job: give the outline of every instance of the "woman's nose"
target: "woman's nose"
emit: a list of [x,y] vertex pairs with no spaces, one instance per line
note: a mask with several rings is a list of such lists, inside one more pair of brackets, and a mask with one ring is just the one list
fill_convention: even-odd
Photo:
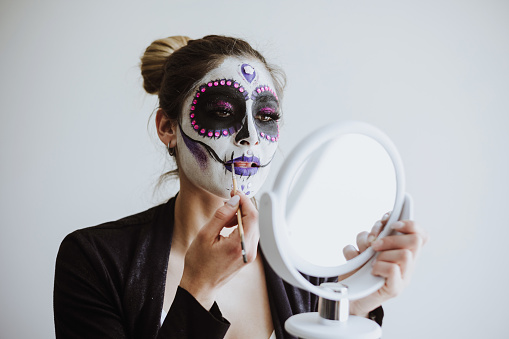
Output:
[[243,124],[241,128],[237,133],[235,137],[235,141],[237,145],[251,146],[259,144],[259,139],[257,134],[255,125],[252,116],[248,113],[244,119]]

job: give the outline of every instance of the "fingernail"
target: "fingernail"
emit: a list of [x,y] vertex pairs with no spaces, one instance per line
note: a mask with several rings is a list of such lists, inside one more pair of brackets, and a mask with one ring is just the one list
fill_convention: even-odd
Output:
[[392,224],[391,223],[391,228],[395,230],[401,229],[406,224],[402,223],[404,222],[398,221],[396,222]]
[[382,221],[387,221],[389,218],[390,215],[391,214],[387,213],[383,215],[385,216],[382,217]]
[[233,207],[234,207],[238,204],[240,200],[240,196],[239,195],[235,195],[227,201],[227,204]]
[[350,244],[348,245],[343,248],[343,252],[348,251],[356,251],[356,248],[352,245]]
[[379,240],[374,241],[372,244],[373,249],[375,249],[381,247],[383,243],[383,240],[381,239],[377,239]]
[[374,226],[374,228],[379,228],[383,226],[382,222],[380,220],[376,222]]
[[367,240],[369,243],[373,242],[376,238],[373,234],[370,234],[367,239]]

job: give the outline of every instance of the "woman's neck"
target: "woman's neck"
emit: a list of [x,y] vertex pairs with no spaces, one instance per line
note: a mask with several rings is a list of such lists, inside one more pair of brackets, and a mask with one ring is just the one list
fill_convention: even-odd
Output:
[[191,184],[185,177],[181,175],[180,182],[180,191],[176,199],[175,206],[175,218],[174,231],[172,243],[172,251],[176,246],[185,253],[192,242],[201,229],[212,217],[217,209],[223,205],[226,200]]

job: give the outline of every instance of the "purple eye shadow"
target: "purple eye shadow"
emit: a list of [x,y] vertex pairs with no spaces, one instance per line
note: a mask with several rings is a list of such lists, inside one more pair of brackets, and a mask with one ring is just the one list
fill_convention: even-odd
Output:
[[201,170],[205,170],[207,167],[207,162],[208,158],[207,153],[203,148],[201,148],[199,144],[194,142],[190,139],[188,138],[186,134],[182,132],[181,134],[183,139],[186,146],[189,150],[196,160]]
[[233,110],[233,105],[231,103],[224,101],[221,100],[217,102],[212,105],[216,107],[216,108],[220,108],[224,109]]
[[268,107],[264,107],[260,109],[259,112],[266,114],[273,114],[275,113],[275,109]]

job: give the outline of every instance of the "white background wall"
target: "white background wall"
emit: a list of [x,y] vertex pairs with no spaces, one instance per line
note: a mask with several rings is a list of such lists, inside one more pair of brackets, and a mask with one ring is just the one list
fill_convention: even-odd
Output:
[[163,152],[147,121],[157,102],[143,92],[137,64],[142,51],[155,38],[181,34],[196,38],[213,32],[246,38],[272,61],[285,69],[289,79],[285,100],[285,119],[280,152],[286,155],[305,134],[330,121],[357,119],[372,123],[388,133],[399,148],[407,170],[408,190],[415,197],[416,217],[431,235],[411,284],[401,296],[385,304],[384,338],[502,338],[506,329],[509,277],[506,253],[509,225],[505,213],[508,209],[509,128],[509,4],[505,1],[315,1],[303,3],[292,1],[56,1],[9,0],[0,3],[0,183],[0,338],[53,338],[52,294],[55,256],[61,239],[75,229],[115,219],[150,207],[176,192],[173,188],[154,198],[153,185],[165,164]]

